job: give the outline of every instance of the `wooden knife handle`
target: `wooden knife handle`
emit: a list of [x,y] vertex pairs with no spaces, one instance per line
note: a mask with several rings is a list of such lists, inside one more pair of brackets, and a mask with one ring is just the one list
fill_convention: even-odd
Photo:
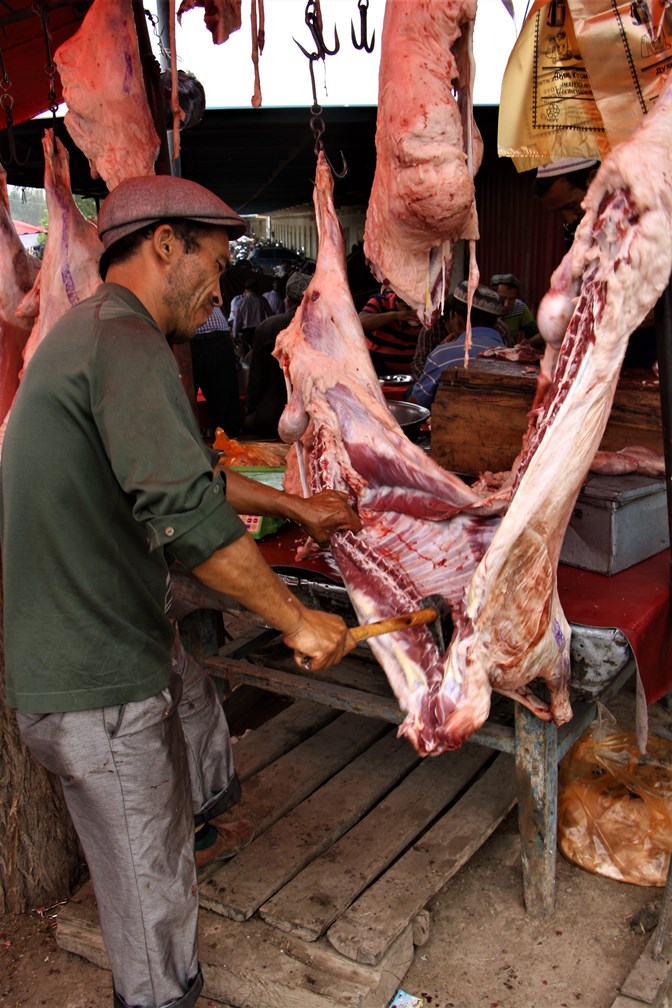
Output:
[[351,627],[349,631],[354,640],[358,642],[377,636],[405,629],[412,626],[421,625],[433,622],[439,617],[436,610],[432,608],[424,608],[410,612],[387,618],[377,622]]

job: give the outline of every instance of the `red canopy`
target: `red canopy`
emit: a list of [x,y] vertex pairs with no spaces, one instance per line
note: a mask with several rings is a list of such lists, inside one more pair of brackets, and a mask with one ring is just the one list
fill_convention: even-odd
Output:
[[[0,53],[4,64],[5,80],[0,66],[0,129],[6,129],[7,94],[14,101],[10,111],[14,124],[19,124],[49,109],[51,82],[46,69],[49,58],[53,56],[58,47],[76,32],[91,4],[91,0],[77,3],[65,3],[54,0],[35,3],[31,0],[12,0],[12,3],[0,3]],[[57,104],[62,100],[60,81],[57,72],[53,79]],[[35,12],[40,9],[44,10],[48,29],[48,45],[45,34],[42,15]]]

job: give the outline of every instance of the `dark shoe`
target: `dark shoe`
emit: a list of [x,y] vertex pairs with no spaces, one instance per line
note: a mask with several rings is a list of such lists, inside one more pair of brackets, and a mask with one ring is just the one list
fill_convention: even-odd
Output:
[[218,821],[225,816],[211,819],[208,824],[216,829],[217,836],[209,846],[195,852],[195,858],[197,870],[201,870],[213,862],[228,860],[238,853],[251,842],[254,836],[254,826],[249,820],[237,820],[226,823]]

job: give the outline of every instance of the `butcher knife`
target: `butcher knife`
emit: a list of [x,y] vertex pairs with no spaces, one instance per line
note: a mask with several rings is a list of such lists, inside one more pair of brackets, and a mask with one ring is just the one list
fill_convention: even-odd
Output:
[[[450,620],[449,608],[441,596],[429,596],[422,600],[425,604],[423,608],[400,614],[370,623],[349,627],[349,633],[357,643],[382,635],[420,625],[427,625],[441,654],[445,651],[443,624]],[[301,665],[307,670],[311,668],[309,656],[305,656],[301,661]]]

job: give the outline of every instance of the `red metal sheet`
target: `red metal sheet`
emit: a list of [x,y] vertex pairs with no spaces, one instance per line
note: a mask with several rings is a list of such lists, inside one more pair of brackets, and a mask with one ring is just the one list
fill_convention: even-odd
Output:
[[[47,46],[42,19],[33,0],[16,0],[11,6],[11,12],[6,12],[0,5],[0,47],[9,84],[5,90],[14,103],[10,111],[15,126],[49,109],[50,105],[49,92],[50,80],[45,68],[47,63]],[[57,48],[77,31],[89,6],[89,2],[73,3],[46,3],[49,53],[52,59]],[[57,104],[62,100],[60,78],[56,73],[54,82]],[[0,129],[4,129],[6,124],[4,111],[0,110]]]

